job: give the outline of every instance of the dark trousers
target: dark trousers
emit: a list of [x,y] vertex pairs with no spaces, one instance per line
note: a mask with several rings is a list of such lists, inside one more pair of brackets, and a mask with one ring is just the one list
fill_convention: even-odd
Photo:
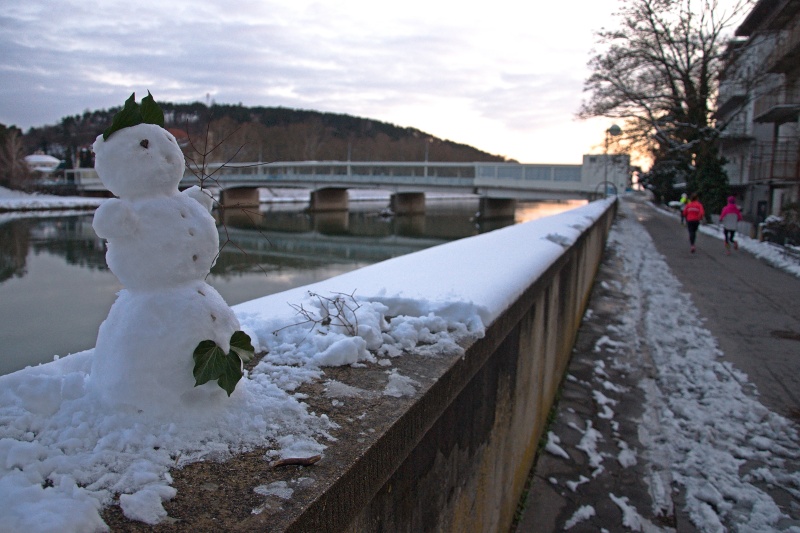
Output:
[[733,243],[735,240],[735,236],[736,230],[732,230],[724,229],[725,241],[725,243]]
[[693,245],[695,244],[696,236],[700,223],[700,221],[687,221],[687,228],[688,228],[690,244]]

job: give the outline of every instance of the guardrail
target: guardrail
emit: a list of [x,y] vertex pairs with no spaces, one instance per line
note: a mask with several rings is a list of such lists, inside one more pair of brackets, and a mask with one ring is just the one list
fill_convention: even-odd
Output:
[[[448,191],[478,193],[484,195],[514,192],[538,192],[568,195],[591,195],[597,192],[599,182],[610,178],[609,169],[616,176],[614,181],[627,180],[627,164],[621,172],[614,156],[588,156],[589,165],[495,163],[409,162],[302,161],[296,162],[210,164],[204,167],[187,167],[180,186],[187,187],[202,181],[204,186],[222,188],[289,187],[316,189],[334,186],[344,188],[387,188],[399,192]],[[74,184],[81,191],[101,191],[105,189],[94,169],[80,168],[66,171],[67,181]],[[604,157],[609,161],[603,162],[598,159]]]

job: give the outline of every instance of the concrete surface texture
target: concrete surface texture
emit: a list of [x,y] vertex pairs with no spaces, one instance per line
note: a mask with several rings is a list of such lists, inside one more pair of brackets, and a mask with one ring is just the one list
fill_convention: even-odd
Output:
[[[552,424],[547,450],[539,456],[516,532],[593,531],[800,531],[800,304],[800,280],[740,250],[726,256],[724,242],[699,232],[696,252],[691,254],[687,231],[675,214],[661,211],[639,197],[625,197],[579,334]],[[640,253],[643,247],[672,275],[631,271],[624,255]],[[667,290],[657,285],[669,285],[674,278],[680,306],[670,307],[668,298],[655,299],[647,294]],[[694,354],[708,354],[706,391],[703,376],[693,377]],[[614,239],[615,231],[640,236],[632,249],[633,239]],[[668,365],[660,352],[675,351],[677,363]],[[658,271],[659,265],[642,261],[643,268]],[[730,403],[732,415],[719,416]],[[680,413],[680,406],[690,406],[692,413]],[[685,375],[681,374],[681,358],[686,358]],[[764,450],[763,442],[780,442]],[[715,455],[717,449],[725,449],[725,457]],[[668,324],[653,324],[653,316]],[[739,423],[737,411],[746,411]],[[763,431],[771,437],[761,441]],[[719,474],[723,464],[729,472]],[[681,401],[691,396],[693,404]]]

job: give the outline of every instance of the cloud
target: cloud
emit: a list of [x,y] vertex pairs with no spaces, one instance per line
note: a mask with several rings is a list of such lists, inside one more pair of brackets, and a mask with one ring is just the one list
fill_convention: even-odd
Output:
[[[157,99],[178,102],[204,101],[207,95],[219,103],[304,108],[363,116],[419,128],[435,135],[530,162],[534,150],[520,147],[554,126],[588,127],[572,120],[581,99],[593,29],[598,29],[615,4],[614,0],[599,0],[577,10],[568,3],[531,7],[512,0],[474,5],[462,2],[409,0],[401,4],[383,4],[361,0],[341,0],[335,3],[300,0],[167,2],[152,0],[133,2],[114,0],[89,4],[72,0],[46,0],[7,6],[0,20],[0,123],[25,127],[56,123],[64,116],[121,105],[130,93],[150,90]],[[576,130],[574,147],[554,146],[548,153],[557,159],[545,162],[579,162],[580,154],[590,150]]]

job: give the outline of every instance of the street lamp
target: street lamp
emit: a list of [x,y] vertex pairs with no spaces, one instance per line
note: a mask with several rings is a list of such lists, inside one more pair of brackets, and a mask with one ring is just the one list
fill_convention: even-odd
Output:
[[424,148],[424,177],[428,176],[429,149],[430,145],[434,142],[432,138],[429,137],[425,139]]
[[[608,153],[610,138],[612,136],[618,136],[622,134],[622,129],[618,125],[614,124],[608,128],[605,133],[605,144],[604,167],[604,197],[607,196],[608,172]],[[615,188],[616,191],[616,185]]]

